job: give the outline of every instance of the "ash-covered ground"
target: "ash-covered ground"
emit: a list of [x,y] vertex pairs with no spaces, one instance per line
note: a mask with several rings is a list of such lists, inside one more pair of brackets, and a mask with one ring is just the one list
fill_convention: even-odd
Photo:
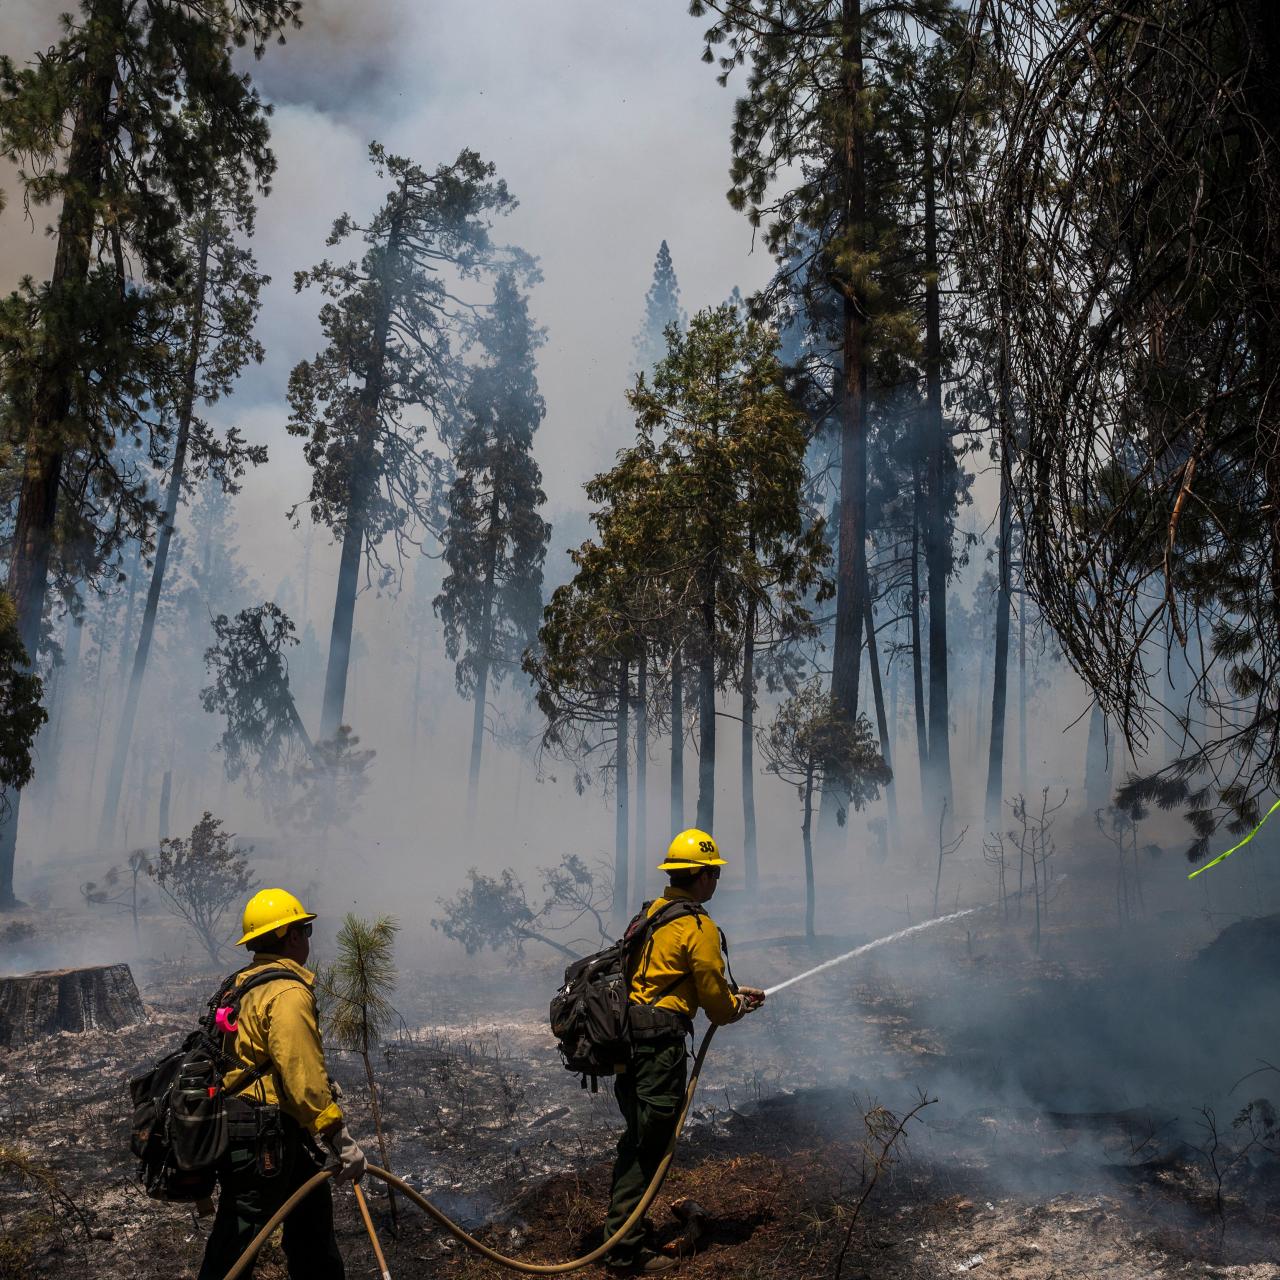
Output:
[[[1260,1100],[1280,1094],[1276,1047],[1279,937],[1274,924],[1242,926],[1205,952],[1220,923],[1159,918],[1125,928],[1052,920],[1038,958],[1028,946],[1026,922],[984,915],[905,941],[782,992],[761,1014],[717,1034],[688,1136],[653,1220],[660,1239],[684,1248],[669,1203],[692,1198],[708,1220],[680,1273],[693,1277],[836,1276],[923,1280],[960,1276],[1019,1278],[1280,1277],[1280,1171],[1273,1115]],[[402,971],[396,1004],[404,1023],[376,1059],[391,1167],[500,1249],[547,1261],[575,1256],[598,1241],[618,1120],[606,1083],[593,1095],[560,1067],[544,1018],[560,965],[531,956],[521,965],[488,959],[451,974]],[[95,1276],[110,1280],[194,1276],[209,1221],[146,1199],[132,1180],[125,1081],[184,1034],[215,976],[180,963],[135,965],[151,1021],[121,1030],[62,1035],[0,1055],[0,1276]],[[394,1277],[497,1275],[402,1203],[396,1228],[380,1185],[370,1194]],[[875,935],[738,944],[731,957],[738,979],[765,986]],[[350,1055],[331,1054],[355,1132],[376,1159],[363,1065]],[[339,1191],[339,1235],[352,1277],[374,1272],[350,1190]],[[876,1172],[877,1133],[924,1099],[926,1104]],[[281,1254],[269,1247],[257,1274],[283,1277]],[[885,916],[885,933],[908,922]]]

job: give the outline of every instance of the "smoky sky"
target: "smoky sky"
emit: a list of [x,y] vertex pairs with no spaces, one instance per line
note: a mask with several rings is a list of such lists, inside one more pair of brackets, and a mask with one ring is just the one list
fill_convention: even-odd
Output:
[[[386,194],[367,159],[371,140],[431,168],[469,147],[494,164],[520,205],[494,228],[497,241],[518,245],[539,259],[543,280],[531,293],[531,314],[548,332],[537,370],[548,413],[535,442],[553,527],[548,572],[568,572],[567,549],[588,534],[581,483],[607,466],[633,436],[624,398],[655,255],[664,238],[670,246],[686,311],[720,303],[737,287],[747,294],[767,280],[772,263],[725,199],[735,84],[723,89],[701,57],[702,23],[689,17],[685,0],[426,0],[305,0],[303,28],[243,65],[272,109],[272,137],[279,168],[258,214],[254,244],[261,269],[270,275],[258,331],[268,354],[208,416],[270,447],[270,463],[247,476],[237,506],[241,555],[266,598],[276,597],[326,646],[338,556],[325,529],[312,538],[306,590],[299,582],[307,529],[292,529],[283,513],[306,496],[309,480],[300,441],[286,434],[288,371],[320,346],[317,294],[293,290],[294,273],[323,259],[358,255],[359,244],[327,249],[324,241],[337,215],[368,216]],[[426,818],[446,835],[459,825],[460,752],[412,757],[404,724],[405,688],[415,668],[415,638],[407,629],[404,597],[370,590],[357,607],[356,632],[380,678],[353,681],[347,714],[379,754],[378,779],[361,837],[411,845]],[[511,757],[494,823],[522,810],[549,816],[522,823],[522,838],[493,857],[547,861],[567,846],[558,824],[573,770],[536,782],[527,758]],[[10,289],[24,272],[43,276],[51,256],[47,209],[27,223],[11,170],[0,170],[8,202],[0,217],[0,289]],[[1075,684],[1050,714],[1038,718],[1031,762],[1074,782],[1083,758],[1084,726],[1062,734],[1086,703]],[[22,63],[56,37],[56,8],[41,0],[7,0],[0,9],[0,50]],[[799,815],[791,788],[760,778],[764,866],[791,864]],[[465,732],[470,708],[457,697],[436,629],[430,639],[429,686],[444,737]],[[736,727],[728,721],[718,804],[728,833],[742,822],[736,779]],[[597,791],[569,845],[609,848],[612,818]],[[956,743],[957,787],[979,796],[986,756]],[[980,509],[963,518],[981,531],[994,511],[989,478],[975,486]],[[987,560],[980,550],[954,589],[968,604]],[[957,733],[967,732],[961,708],[982,701],[957,682]],[[650,834],[666,826],[655,784]]]

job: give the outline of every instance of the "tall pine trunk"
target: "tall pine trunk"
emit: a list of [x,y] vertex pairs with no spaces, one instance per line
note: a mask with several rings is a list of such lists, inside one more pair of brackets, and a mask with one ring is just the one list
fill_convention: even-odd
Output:
[[[864,598],[864,610],[865,632],[871,681],[879,734],[881,754],[886,766],[892,771],[892,752],[888,719],[886,713],[874,618],[874,606],[869,589]],[[886,843],[889,850],[893,849],[897,820],[896,790],[892,776],[885,786],[886,816]]]
[[910,576],[910,623],[914,714],[920,781],[922,811],[926,808],[925,799],[928,782],[928,741],[926,700],[924,692],[919,570],[920,555],[919,536],[922,495],[917,467],[913,484],[913,515]]
[[716,569],[713,564],[708,570],[701,610],[703,627],[698,668],[699,741],[697,828],[712,833],[714,824],[714,798],[716,743],[715,670],[716,650]]
[[371,350],[372,358],[362,395],[356,445],[348,485],[348,501],[326,672],[320,729],[321,739],[334,738],[343,722],[358,581],[366,529],[366,507],[375,481],[374,470],[380,407],[384,388],[392,306],[391,265],[400,253],[403,209],[397,209],[391,220],[381,277]]
[[924,140],[925,282],[925,360],[928,433],[927,468],[928,505],[925,543],[929,604],[929,764],[932,810],[939,813],[944,804],[954,810],[949,745],[949,706],[946,591],[951,558],[946,519],[945,456],[948,445],[942,408],[942,379],[936,193],[932,132],[927,129]]
[[991,723],[985,808],[985,825],[987,830],[998,830],[1004,791],[1003,775],[1010,617],[1010,482],[1006,449],[1002,453],[999,508],[998,557],[998,583]]
[[[1020,604],[1018,620],[1019,650],[1019,785],[1022,793],[1026,794],[1028,785],[1027,699],[1028,695],[1026,653],[1026,599],[1025,578],[1020,571]],[[1022,546],[1025,547],[1025,534],[1022,539]]]
[[[756,812],[754,790],[754,720],[755,700],[754,637],[757,609],[754,599],[748,606],[744,635],[742,678],[741,771],[744,826],[743,851],[745,886],[748,897],[753,899],[758,894],[758,860]],[[754,555],[755,541],[753,533],[751,550]]]
[[684,715],[682,651],[678,645],[673,650],[671,661],[671,739],[670,762],[670,836],[672,840],[684,827]]
[[122,784],[148,660],[184,476],[185,463],[193,414],[200,356],[204,337],[204,324],[211,232],[207,222],[199,239],[197,276],[193,303],[191,335],[187,353],[177,430],[163,516],[158,533],[155,557],[125,703],[118,722],[99,830],[99,843],[103,848],[113,845]]
[[[831,692],[839,711],[850,720],[857,716],[863,622],[863,549],[866,537],[866,471],[864,334],[866,309],[851,279],[842,285],[840,412],[841,432],[837,580]],[[839,225],[850,253],[861,238],[866,213],[863,150],[858,130],[862,77],[861,0],[842,0],[841,107],[846,125],[834,158],[840,185]],[[822,830],[832,831],[844,799],[837,780],[829,779],[823,788],[820,819]]]
[[628,661],[619,661],[618,684],[616,693],[615,756],[615,846],[613,900],[612,904],[614,923],[620,929],[626,923],[629,861],[628,836],[629,778],[628,749],[630,686]]
[[498,555],[500,504],[500,497],[496,480],[489,506],[488,553],[485,571],[481,623],[481,643],[477,657],[476,687],[474,693],[473,728],[468,783],[467,820],[469,827],[474,821],[478,796],[487,699],[487,687],[492,657],[492,618],[494,587]]
[[638,910],[645,897],[650,855],[647,846],[647,767],[648,745],[647,666],[648,658],[646,649],[642,646],[637,668],[636,693],[635,764],[636,783],[634,856],[632,862],[633,895],[632,910]]
[[1012,390],[1009,348],[1010,302],[1006,295],[1000,299],[1000,327],[997,360],[997,412],[1002,441],[999,507],[998,586],[991,732],[985,810],[985,825],[989,831],[999,826],[1003,796],[1003,749],[1004,745],[1009,629],[1011,550],[1012,459],[1008,447],[1012,417]]
[[802,827],[802,834],[805,874],[806,911],[805,916],[805,933],[807,938],[813,938],[815,934],[815,917],[816,895],[812,835],[812,802],[814,783],[814,768],[811,761],[807,770],[804,788]]
[[[18,632],[29,664],[35,667],[46,593],[59,488],[64,461],[61,427],[71,408],[72,387],[77,373],[64,353],[50,351],[34,393],[23,455],[23,467],[11,543],[7,587],[16,611]],[[103,36],[89,43],[104,52],[98,65],[88,67],[67,155],[66,174],[74,194],[64,198],[59,220],[57,248],[48,290],[53,307],[74,299],[75,290],[87,280],[92,258],[95,205],[101,190],[108,116],[116,68],[109,39]],[[0,803],[0,911],[18,905],[12,887],[21,792],[4,789]],[[95,8],[94,19],[119,21],[119,0],[104,0]]]

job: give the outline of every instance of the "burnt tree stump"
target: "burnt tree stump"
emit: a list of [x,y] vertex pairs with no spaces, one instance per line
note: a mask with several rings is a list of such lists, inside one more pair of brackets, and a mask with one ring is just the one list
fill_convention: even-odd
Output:
[[0,1048],[28,1044],[60,1031],[80,1032],[97,1028],[109,1029],[137,1023],[147,1016],[128,964],[116,964],[73,969],[42,971],[0,978]]

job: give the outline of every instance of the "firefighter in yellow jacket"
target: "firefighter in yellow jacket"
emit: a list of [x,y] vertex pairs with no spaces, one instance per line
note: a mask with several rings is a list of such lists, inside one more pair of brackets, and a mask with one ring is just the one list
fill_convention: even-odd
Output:
[[[626,1124],[614,1168],[610,1207],[605,1228],[606,1239],[619,1229],[634,1210],[669,1145],[686,1089],[686,1035],[692,1031],[692,1017],[701,1007],[714,1025],[732,1023],[764,1003],[764,991],[751,987],[732,988],[727,977],[719,930],[706,911],[678,915],[658,925],[631,964],[629,994],[633,1047],[625,1068],[616,1076],[615,1095]],[[704,905],[715,893],[721,868],[726,865],[712,836],[692,828],[675,837],[659,870],[667,871],[671,884],[647,909],[650,917],[680,901]],[[605,1263],[615,1274],[653,1274],[675,1267],[675,1260],[646,1248],[642,1223],[610,1253]]]
[[[325,1164],[324,1147],[341,1167],[333,1182],[358,1181],[365,1171],[365,1157],[347,1130],[326,1069],[314,994],[314,974],[307,967],[313,916],[285,889],[260,890],[246,905],[240,942],[254,957],[234,978],[237,986],[268,971],[281,974],[246,990],[233,1027],[224,1027],[226,1047],[246,1066],[225,1075],[230,1148],[218,1168],[219,1202],[198,1280],[221,1280],[266,1221],[293,1192]],[[344,1268],[334,1234],[331,1184],[326,1182],[306,1196],[284,1221],[282,1242],[292,1280],[344,1280]]]

